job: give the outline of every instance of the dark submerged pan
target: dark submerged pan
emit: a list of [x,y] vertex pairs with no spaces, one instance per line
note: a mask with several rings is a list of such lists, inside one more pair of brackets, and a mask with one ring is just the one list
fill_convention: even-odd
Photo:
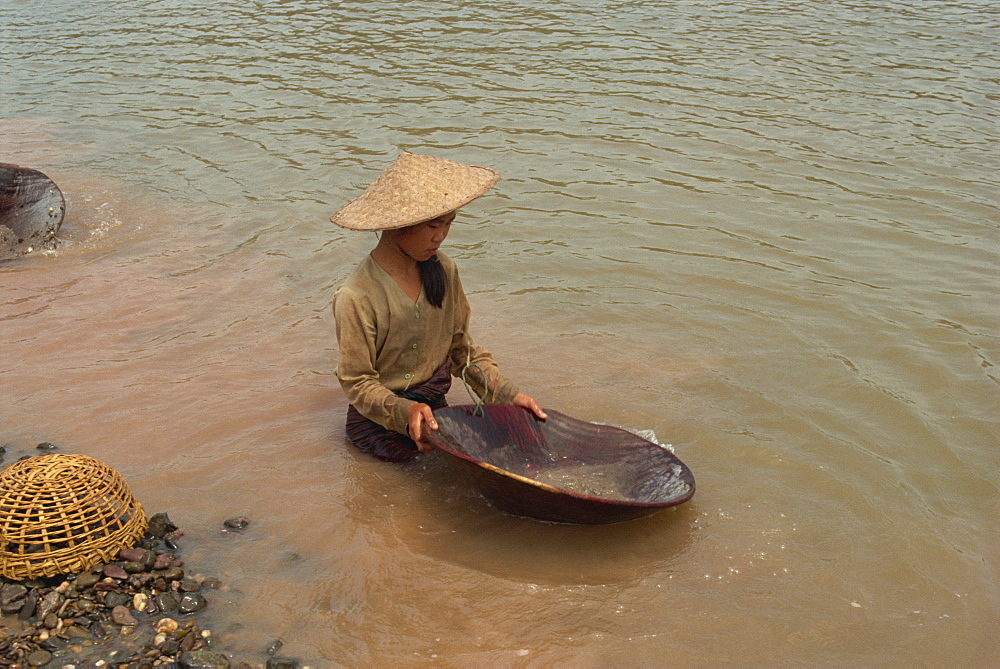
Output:
[[691,470],[667,449],[620,428],[584,422],[546,408],[548,420],[540,421],[523,408],[507,405],[483,405],[484,416],[476,416],[472,405],[445,407],[434,412],[440,427],[431,433],[431,440],[454,466],[467,474],[482,493],[500,508],[514,514],[549,521],[586,524],[614,523],[635,519],[690,500],[696,488]]
[[64,196],[56,184],[40,171],[0,162],[0,261],[36,250],[54,248],[57,242],[56,235],[63,221],[65,206]]

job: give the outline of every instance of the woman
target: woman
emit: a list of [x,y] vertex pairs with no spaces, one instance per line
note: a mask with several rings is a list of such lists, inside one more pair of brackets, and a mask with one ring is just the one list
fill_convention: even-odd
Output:
[[433,447],[427,439],[429,431],[439,428],[432,411],[445,405],[452,376],[461,376],[486,403],[508,403],[524,407],[540,419],[548,417],[533,398],[521,392],[501,374],[490,352],[474,343],[468,331],[470,311],[454,262],[438,250],[447,236],[458,209],[488,191],[500,177],[494,169],[463,164],[433,156],[403,153],[361,195],[330,216],[334,223],[352,230],[382,231],[377,245],[335,293],[333,304],[340,355],[337,375],[348,399],[347,437],[357,448],[386,461],[403,462]]

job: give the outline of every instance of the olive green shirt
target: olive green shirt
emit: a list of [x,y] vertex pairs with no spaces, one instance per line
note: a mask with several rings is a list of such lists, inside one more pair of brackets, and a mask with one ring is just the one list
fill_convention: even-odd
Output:
[[475,393],[491,404],[510,403],[518,391],[510,381],[501,375],[493,357],[486,349],[474,343],[469,333],[470,308],[454,262],[440,252],[438,257],[445,272],[447,288],[441,309],[428,303],[423,288],[415,304],[389,274],[368,255],[335,293],[333,304],[340,353],[337,374],[348,400],[362,415],[391,430],[407,435],[407,408],[415,402],[398,397],[395,392],[413,388],[428,380],[445,361],[450,359],[452,376],[461,376],[464,365],[469,364],[466,379]]

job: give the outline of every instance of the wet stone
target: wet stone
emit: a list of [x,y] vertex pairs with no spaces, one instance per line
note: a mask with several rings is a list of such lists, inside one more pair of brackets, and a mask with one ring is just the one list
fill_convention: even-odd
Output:
[[245,517],[228,518],[223,524],[227,529],[239,531],[245,529],[250,523],[249,519]]
[[148,533],[154,537],[162,539],[168,534],[177,530],[177,526],[173,524],[165,513],[157,513],[149,521]]
[[113,609],[120,606],[127,606],[133,599],[126,594],[115,592],[110,592],[105,595],[104,603],[106,607]]
[[103,569],[103,574],[108,577],[123,580],[129,576],[122,566],[115,564],[107,564]]
[[179,602],[175,594],[171,592],[164,592],[155,596],[154,600],[158,609],[163,612],[171,612],[177,610]]
[[173,558],[170,554],[164,553],[156,556],[153,563],[152,568],[155,570],[161,571],[172,566],[173,562]]
[[126,626],[132,626],[136,625],[138,621],[133,617],[127,607],[120,605],[114,607],[111,615],[113,622],[119,625]]
[[42,442],[44,443],[39,443],[36,447],[37,450],[45,452],[49,452],[57,450],[57,446],[51,443],[47,442]]
[[156,578],[154,575],[147,573],[143,573],[139,574],[133,574],[129,579],[129,583],[133,588],[138,589],[143,588]]
[[32,667],[43,667],[51,661],[53,657],[52,653],[44,650],[36,650],[28,655],[26,659],[27,666]]
[[185,576],[184,570],[177,567],[170,567],[157,574],[157,576],[161,577],[168,581],[177,581],[182,580]]
[[180,646],[181,650],[188,651],[195,650],[195,645],[199,640],[194,634],[187,633],[187,634],[179,638]]
[[119,559],[128,562],[140,563],[147,569],[151,568],[156,560],[157,556],[153,551],[138,548],[122,549],[119,554]]
[[148,610],[150,599],[148,595],[140,592],[134,595],[132,601],[132,608],[139,612],[145,612]]
[[146,565],[141,562],[135,561],[130,561],[123,564],[124,571],[130,574],[138,574],[146,571],[147,569]]
[[53,630],[57,628],[61,622],[61,620],[55,613],[51,613],[44,617],[43,623],[48,629]]
[[95,592],[107,592],[111,591],[116,592],[121,592],[122,588],[120,584],[109,577],[109,579],[105,579],[95,584],[92,589]]
[[193,613],[202,610],[208,604],[204,597],[196,593],[188,593],[183,595],[178,606],[178,611],[183,614]]
[[158,647],[161,653],[168,656],[176,654],[180,649],[180,645],[179,641],[173,638],[167,638]]
[[227,657],[223,654],[203,649],[186,651],[178,659],[179,666],[183,669],[229,669],[230,663]]
[[98,638],[103,638],[107,636],[108,632],[106,628],[102,623],[98,622],[94,622],[91,627],[91,631],[94,636]]
[[64,599],[63,595],[56,591],[52,591],[44,596],[39,603],[35,614],[38,618],[43,619],[49,615],[55,613],[63,603]]
[[80,625],[74,625],[66,629],[65,633],[68,638],[79,640],[92,639],[93,635],[84,627]]
[[197,592],[201,590],[202,586],[196,579],[186,578],[181,580],[179,589],[183,592]]
[[87,572],[76,577],[76,584],[79,589],[85,589],[91,587],[101,580],[101,575],[93,572]]
[[267,660],[266,669],[300,669],[300,665],[298,661],[292,659],[284,658],[272,657]]
[[173,633],[177,631],[179,627],[177,621],[168,617],[159,620],[153,625],[156,632],[165,634],[169,633]]
[[38,592],[35,590],[30,590],[25,599],[18,616],[19,621],[28,621],[34,614],[36,609],[38,598]]
[[23,585],[17,584],[5,584],[0,590],[0,612],[7,614],[19,613],[24,604],[28,591]]
[[91,612],[97,605],[95,602],[89,599],[81,599],[76,600],[74,603],[74,607],[77,612],[81,614],[86,614]]

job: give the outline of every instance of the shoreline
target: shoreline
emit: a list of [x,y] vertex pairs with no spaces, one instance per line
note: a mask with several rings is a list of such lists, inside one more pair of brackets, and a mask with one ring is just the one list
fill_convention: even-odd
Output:
[[[223,586],[217,577],[188,576],[182,556],[183,532],[162,512],[148,517],[148,528],[134,546],[120,549],[115,560],[100,562],[79,573],[16,580],[0,575],[0,669],[77,669],[178,667],[184,669],[308,669],[299,660],[280,656],[281,640],[272,641],[262,654],[269,656],[265,663],[240,660],[218,645],[211,630],[200,623],[198,614],[211,605],[212,593]],[[55,452],[59,448],[47,442],[36,445],[36,453],[26,453],[9,462],[10,445],[0,447],[0,471],[28,457]],[[225,521],[226,531],[239,532],[250,523],[245,517]]]

